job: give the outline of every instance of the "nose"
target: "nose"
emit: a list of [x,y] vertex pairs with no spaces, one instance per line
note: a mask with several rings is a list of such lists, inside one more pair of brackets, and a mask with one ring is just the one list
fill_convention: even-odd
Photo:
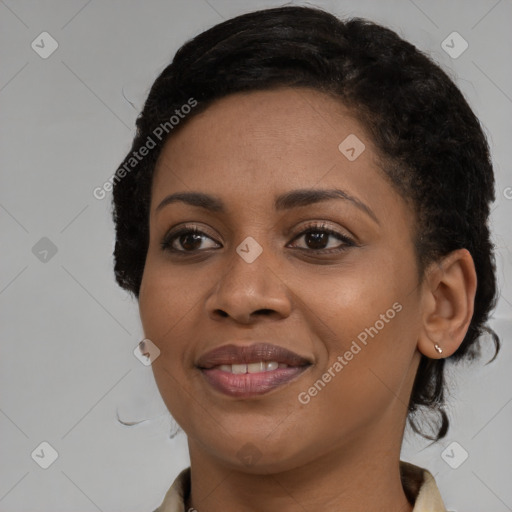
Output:
[[239,323],[250,324],[262,317],[277,319],[285,318],[291,314],[292,306],[291,293],[276,265],[265,250],[256,260],[248,263],[234,251],[231,259],[227,260],[219,278],[212,292],[208,297],[205,303],[209,317],[217,321],[228,317]]

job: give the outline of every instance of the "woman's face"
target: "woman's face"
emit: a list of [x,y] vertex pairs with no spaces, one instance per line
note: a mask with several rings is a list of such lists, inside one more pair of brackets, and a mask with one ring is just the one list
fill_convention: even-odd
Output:
[[[416,346],[421,320],[421,294],[413,246],[413,213],[380,171],[375,148],[362,126],[336,99],[307,88],[285,89],[232,95],[220,100],[192,119],[166,143],[155,170],[150,211],[150,240],[139,298],[140,312],[145,335],[161,350],[153,365],[155,380],[170,412],[188,436],[191,455],[202,454],[229,467],[247,467],[252,472],[291,468],[324,457],[386,451],[400,444],[411,389],[419,358]],[[193,199],[168,198],[172,194],[203,194]],[[229,344],[226,353],[207,354]],[[287,359],[281,348],[300,356]],[[181,227],[199,232],[178,234]],[[247,347],[271,344],[251,352]]]

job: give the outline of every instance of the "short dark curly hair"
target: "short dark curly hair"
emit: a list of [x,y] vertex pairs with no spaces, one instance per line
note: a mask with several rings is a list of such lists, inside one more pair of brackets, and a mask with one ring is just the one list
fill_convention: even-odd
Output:
[[[489,332],[497,355],[500,345],[499,337],[486,324],[497,299],[494,252],[488,224],[490,204],[494,199],[494,175],[487,142],[479,122],[460,91],[446,73],[427,56],[389,29],[360,18],[342,20],[318,8],[289,6],[251,12],[226,21],[202,33],[182,46],[172,61],[156,79],[136,123],[137,130],[131,149],[113,177],[113,217],[116,229],[115,274],[118,284],[138,297],[149,242],[149,210],[153,171],[164,143],[192,117],[207,108],[215,100],[237,92],[273,89],[279,87],[309,87],[333,96],[352,111],[369,132],[379,152],[382,170],[404,199],[412,205],[416,214],[415,248],[421,277],[428,264],[459,248],[467,248],[473,257],[478,281],[473,316],[465,338],[450,360],[472,359],[480,353],[481,334]],[[429,439],[439,440],[446,434],[449,423],[442,406],[444,402],[444,368],[446,359],[431,359],[422,355],[409,402],[409,421],[414,430]],[[420,405],[436,413],[432,436],[418,428],[414,417]],[[168,120],[193,98],[195,108],[172,130]],[[143,158],[133,159],[150,140],[154,146]],[[155,137],[155,128],[167,126],[165,136]]]

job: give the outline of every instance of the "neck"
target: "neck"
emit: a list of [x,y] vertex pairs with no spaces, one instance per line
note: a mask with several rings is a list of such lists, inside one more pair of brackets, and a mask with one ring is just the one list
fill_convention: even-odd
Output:
[[381,439],[364,447],[356,443],[351,448],[345,447],[331,450],[306,464],[300,464],[293,468],[274,473],[270,468],[251,468],[252,472],[224,464],[204,453],[194,442],[189,439],[191,467],[191,496],[186,510],[192,507],[199,512],[223,512],[227,510],[243,510],[248,512],[266,510],[279,510],[283,512],[290,512],[298,510],[330,510],[340,512],[380,512],[384,510],[394,510],[402,512],[411,512],[412,508],[405,495],[401,482],[399,466],[399,443],[391,447]]

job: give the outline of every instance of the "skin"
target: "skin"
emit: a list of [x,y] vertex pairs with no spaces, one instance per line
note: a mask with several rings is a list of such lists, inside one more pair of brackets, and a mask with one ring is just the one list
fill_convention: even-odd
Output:
[[[157,163],[153,182],[150,213],[150,240],[138,303],[145,335],[162,351],[152,365],[157,385],[170,412],[188,436],[192,485],[190,505],[202,512],[273,510],[411,511],[400,482],[399,455],[410,395],[421,353],[433,358],[450,356],[460,344],[471,320],[476,282],[473,262],[467,250],[459,250],[432,265],[420,281],[414,251],[414,212],[387,179],[379,165],[378,154],[364,128],[340,101],[311,89],[297,88],[235,94],[222,99],[190,119],[168,140]],[[200,355],[227,343],[249,344],[265,341],[285,347],[314,362],[300,377],[261,396],[241,399],[224,395],[210,387],[194,363]],[[309,389],[347,351],[360,332],[373,325],[397,302],[403,307],[307,404],[299,403],[298,396]],[[371,208],[375,219],[351,201],[338,198],[280,211],[273,209],[275,196],[297,189],[341,189]],[[193,191],[207,193],[225,202],[224,214],[176,201],[156,210],[168,194]],[[170,230],[185,222],[205,232],[195,245],[179,236],[173,244],[185,256],[162,249],[161,243]],[[349,161],[337,147],[351,133],[365,143],[365,149],[355,161]],[[354,241],[348,245],[331,235],[319,240],[303,234],[306,228],[321,223]],[[256,260],[248,264],[235,250],[250,235],[264,250]],[[250,464],[240,456],[240,449],[256,454]],[[443,348],[442,356],[434,350],[435,342]]]

